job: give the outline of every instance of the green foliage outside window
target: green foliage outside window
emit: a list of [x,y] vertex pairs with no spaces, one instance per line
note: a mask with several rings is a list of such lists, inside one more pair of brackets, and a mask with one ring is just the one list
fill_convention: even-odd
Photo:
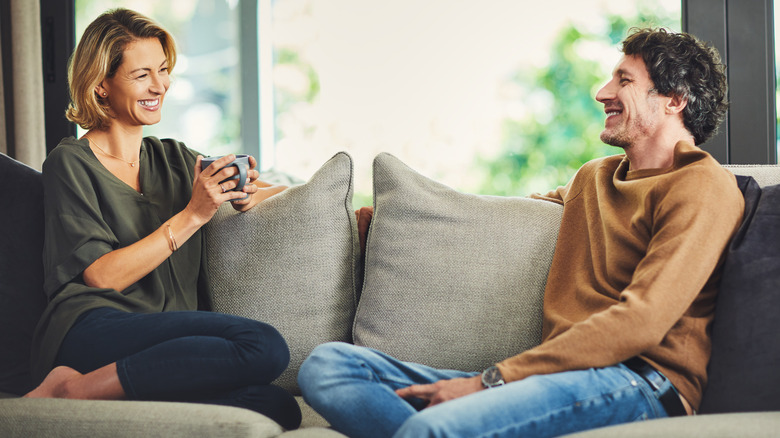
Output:
[[679,17],[672,17],[646,7],[635,17],[608,16],[609,30],[607,34],[584,31],[571,24],[561,31],[551,49],[550,64],[544,67],[519,70],[510,80],[520,91],[520,97],[532,102],[537,100],[547,104],[537,112],[532,108],[520,119],[505,119],[503,123],[503,153],[497,157],[479,157],[477,165],[484,169],[484,184],[480,191],[487,194],[521,196],[536,192],[544,193],[566,183],[583,164],[595,158],[623,152],[601,142],[599,136],[604,127],[605,116],[602,105],[594,99],[595,93],[608,79],[611,72],[605,71],[597,61],[584,57],[581,48],[585,44],[613,47],[615,65],[620,57],[619,45],[632,27],[665,27],[679,32]]

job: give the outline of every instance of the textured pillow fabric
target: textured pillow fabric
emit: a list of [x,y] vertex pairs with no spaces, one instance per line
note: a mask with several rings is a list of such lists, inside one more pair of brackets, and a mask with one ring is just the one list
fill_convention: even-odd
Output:
[[355,214],[352,208],[353,181],[351,157],[340,152],[323,165],[306,184],[293,187],[264,201],[248,212],[239,213],[224,204],[206,228],[207,268],[213,310],[263,321],[276,327],[286,339],[291,351],[290,365],[276,383],[294,393],[299,393],[296,380],[299,366],[313,348],[324,341],[351,341],[351,324],[356,303],[355,288],[356,281],[355,270],[359,250]]
[[374,211],[367,242],[364,283],[355,320],[354,333],[355,344],[379,349],[400,359],[442,368],[476,371],[537,345],[541,338],[543,292],[554,250],[562,212],[562,206],[550,202],[523,198],[481,196],[461,193],[418,174],[390,154],[381,154],[374,160]]
[[45,296],[43,292],[43,263],[42,259],[43,239],[43,190],[41,173],[0,153],[0,179],[2,212],[0,216],[0,391],[22,395],[32,389],[33,385],[30,374],[30,350],[32,335],[38,320],[45,306]]
[[780,337],[777,330],[778,314],[780,310],[780,184],[761,188],[752,178],[737,177],[745,197],[745,217],[741,226],[728,248],[716,307],[712,333],[712,354],[708,369],[709,382],[704,393],[701,408],[701,413],[712,413],[780,410]]

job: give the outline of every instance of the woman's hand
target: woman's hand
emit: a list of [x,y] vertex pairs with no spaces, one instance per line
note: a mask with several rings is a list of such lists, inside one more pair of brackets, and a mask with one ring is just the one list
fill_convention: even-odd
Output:
[[[247,181],[242,190],[245,195],[248,195],[246,199],[241,199],[231,202],[233,208],[239,211],[246,211],[253,207],[258,202],[253,202],[254,195],[258,190],[258,183],[263,183],[258,180],[259,176],[259,171],[256,170],[257,162],[255,158],[250,155],[249,157],[250,167],[247,171]],[[237,186],[236,182],[235,186]]]
[[[241,192],[232,191],[239,183],[235,180],[225,180],[239,173],[235,166],[223,168],[235,159],[235,155],[230,154],[219,159],[203,170],[201,166],[203,156],[198,156],[195,164],[192,196],[190,201],[185,209],[197,223],[200,227],[208,222],[214,215],[222,203],[240,198],[246,195]],[[247,175],[250,180],[250,172],[256,178],[260,175],[254,170],[248,170]],[[245,190],[253,190],[245,185]]]

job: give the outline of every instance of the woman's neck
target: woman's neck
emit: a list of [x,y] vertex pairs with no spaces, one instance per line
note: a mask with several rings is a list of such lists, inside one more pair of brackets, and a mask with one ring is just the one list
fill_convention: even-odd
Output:
[[89,131],[85,135],[98,149],[107,154],[125,160],[129,162],[138,160],[140,153],[140,147],[143,136],[143,131],[141,127],[137,129],[132,129],[112,128],[99,130],[95,129]]

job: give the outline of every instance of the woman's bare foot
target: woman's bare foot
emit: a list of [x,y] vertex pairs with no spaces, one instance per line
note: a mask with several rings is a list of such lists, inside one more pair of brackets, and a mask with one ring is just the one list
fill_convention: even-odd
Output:
[[72,379],[82,377],[82,374],[72,368],[64,366],[59,366],[52,370],[38,387],[24,396],[27,398],[68,398],[68,394],[67,385]]

